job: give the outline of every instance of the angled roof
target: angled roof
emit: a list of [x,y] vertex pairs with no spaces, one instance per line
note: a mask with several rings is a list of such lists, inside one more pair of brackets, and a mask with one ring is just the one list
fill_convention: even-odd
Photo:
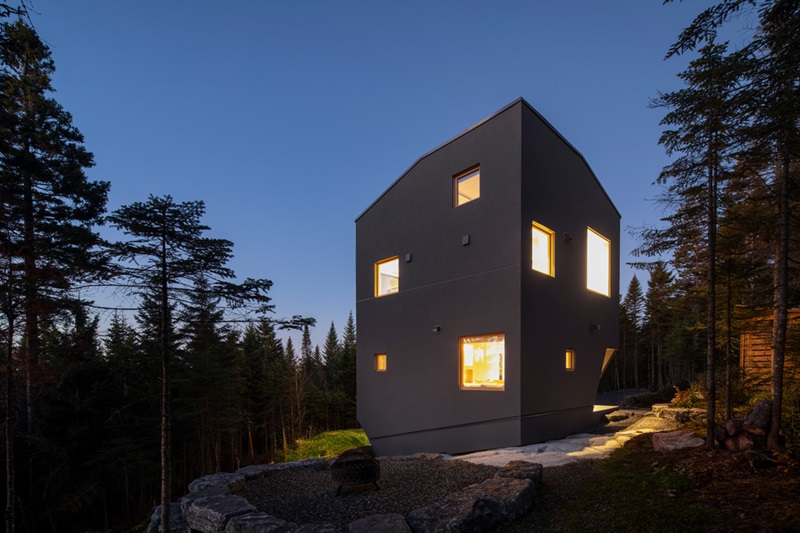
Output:
[[616,213],[621,218],[620,213],[585,158],[554,126],[521,96],[491,115],[483,119],[421,156],[404,172],[377,198],[356,218],[356,222],[362,217],[375,205],[407,174],[419,163],[427,157],[487,122],[498,116],[520,102],[524,105],[531,111],[554,133],[582,160]]

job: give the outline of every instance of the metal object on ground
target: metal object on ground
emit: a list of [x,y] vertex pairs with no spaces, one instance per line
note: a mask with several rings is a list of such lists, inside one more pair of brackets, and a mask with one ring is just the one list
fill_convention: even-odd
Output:
[[378,480],[380,480],[380,463],[376,460],[371,446],[367,446],[348,450],[341,454],[332,464],[330,468],[332,480],[338,484],[336,495],[337,497],[344,486],[349,488],[361,485],[372,484],[379,490]]

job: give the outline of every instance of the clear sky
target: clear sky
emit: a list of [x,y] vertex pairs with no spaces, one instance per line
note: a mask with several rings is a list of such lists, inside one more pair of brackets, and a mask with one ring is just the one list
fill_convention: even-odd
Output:
[[521,96],[543,114],[585,157],[623,216],[621,288],[625,290],[633,272],[624,265],[636,243],[626,229],[657,222],[661,212],[652,200],[659,192],[652,184],[667,160],[658,144],[662,111],[646,107],[659,90],[673,90],[687,58],[662,60],[669,45],[698,12],[712,2],[696,1],[662,5],[662,0],[366,1],[34,0],[33,25],[52,50],[56,66],[56,98],[73,116],[97,162],[89,177],[112,182],[108,210],[155,195],[171,194],[177,201],[205,200],[211,235],[235,242],[233,267],[239,276],[273,279],[277,317],[302,314],[319,320],[312,339],[321,345],[332,320],[340,332],[349,312],[354,309],[355,218],[420,156]]

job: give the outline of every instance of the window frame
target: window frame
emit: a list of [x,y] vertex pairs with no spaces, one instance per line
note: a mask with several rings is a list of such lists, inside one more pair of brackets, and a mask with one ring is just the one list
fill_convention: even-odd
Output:
[[[458,382],[459,390],[470,391],[479,391],[500,392],[505,391],[505,386],[507,370],[506,359],[505,334],[504,332],[467,335],[458,336]],[[464,355],[463,348],[465,344],[462,340],[470,338],[493,337],[502,337],[503,349],[501,366],[503,374],[501,387],[495,387],[477,386],[473,387],[465,386],[464,381]]]
[[[478,164],[453,176],[453,207],[459,207],[476,200],[480,198],[480,179],[481,175],[480,170],[480,165]],[[474,178],[473,174],[477,174],[478,182],[478,193],[476,197],[460,203],[459,200],[460,195],[459,192],[459,183],[466,178],[470,179]]]
[[[586,288],[590,291],[610,298],[611,294],[611,240],[592,228],[587,226],[586,261]],[[592,256],[590,250],[590,237],[593,235],[606,243],[606,286],[605,284],[606,291],[604,292],[590,286],[591,282],[591,274],[592,270],[591,266],[595,266],[592,262]]]
[[[535,221],[532,221],[531,234],[531,269],[536,272],[552,277],[555,277],[555,232],[547,227]],[[546,272],[540,270],[535,267],[534,258],[533,233],[535,229],[547,235],[548,239],[548,250],[549,258],[548,271]]]
[[[399,293],[399,282],[400,274],[399,276],[400,265],[399,256],[393,256],[374,263],[374,296],[377,298],[393,295]],[[394,261],[397,262],[397,286],[394,291],[382,293],[380,290],[381,286],[380,276],[381,274],[380,269],[382,265],[389,263]]]

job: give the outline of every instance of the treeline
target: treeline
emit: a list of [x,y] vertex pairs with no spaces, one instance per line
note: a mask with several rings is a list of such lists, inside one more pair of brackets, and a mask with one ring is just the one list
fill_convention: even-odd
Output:
[[[26,20],[25,6],[0,5],[0,75],[0,346],[2,350],[3,486],[6,531],[65,531],[103,528],[140,521],[156,503],[168,504],[195,477],[260,461],[273,461],[297,439],[323,430],[355,427],[355,325],[351,316],[339,339],[332,323],[323,350],[311,346],[310,329],[316,321],[300,316],[277,320],[269,295],[271,280],[248,278],[241,282],[227,265],[233,255],[233,242],[207,236],[210,228],[201,222],[206,210],[202,201],[175,202],[170,196],[151,197],[106,213],[109,182],[89,180],[85,172],[94,162],[70,116],[52,96],[51,78],[55,69],[49,50]],[[111,294],[103,312],[115,311],[106,332],[101,332],[97,304],[85,297],[97,289]],[[284,345],[276,335],[282,329],[303,332],[298,353],[289,338]],[[123,238],[110,243],[97,232],[102,223],[116,229]],[[169,504],[161,517],[167,531]]]
[[[722,0],[704,11],[680,35],[666,57],[692,52],[696,56],[679,75],[683,88],[657,96],[652,105],[665,111],[660,142],[672,160],[655,181],[663,187],[660,202],[666,211],[660,227],[641,229],[642,244],[635,252],[644,258],[636,266],[650,271],[646,294],[634,277],[621,304],[621,354],[613,373],[614,384],[655,388],[694,380],[698,372],[705,372],[705,394],[708,401],[707,444],[714,447],[714,422],[731,417],[735,396],[742,387],[738,366],[740,333],[750,330],[759,331],[771,344],[771,383],[772,419],[767,445],[774,450],[781,446],[781,422],[789,418],[785,428],[796,432],[800,418],[800,391],[784,372],[786,357],[798,358],[798,332],[789,325],[789,310],[800,306],[800,249],[798,239],[800,198],[797,187],[800,176],[800,2],[793,0]],[[747,41],[736,50],[717,40],[717,29],[744,13],[757,19]],[[716,410],[717,399],[724,399],[722,413]],[[725,394],[717,395],[718,383]]]

